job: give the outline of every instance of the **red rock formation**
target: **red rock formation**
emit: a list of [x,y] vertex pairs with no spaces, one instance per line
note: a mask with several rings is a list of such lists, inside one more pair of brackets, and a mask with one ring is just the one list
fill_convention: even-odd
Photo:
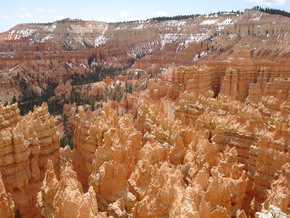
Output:
[[231,96],[232,99],[236,100],[244,101],[248,95],[250,82],[253,82],[253,64],[250,55],[250,50],[249,46],[242,46],[238,45],[234,47],[233,52],[234,52],[232,56],[229,60],[229,67],[232,67],[226,70],[224,78],[221,85],[221,93],[227,95]]
[[[82,184],[86,187],[88,183],[88,177],[93,171],[93,169],[99,169],[105,161],[114,160],[117,158],[125,158],[126,154],[130,149],[127,151],[121,149],[119,154],[115,157],[111,150],[120,149],[120,143],[122,144],[128,140],[128,146],[138,146],[138,134],[133,132],[129,134],[132,127],[130,125],[130,119],[126,118],[119,120],[114,111],[108,108],[97,117],[90,117],[80,108],[77,116],[74,146],[73,161],[74,167]],[[133,160],[127,159],[128,162],[126,168],[129,173],[133,170],[130,162],[134,160],[133,156]],[[94,157],[96,154],[96,162],[93,164]],[[130,144],[132,139],[135,144]],[[132,149],[137,152],[137,148]],[[126,161],[122,159],[118,162]],[[123,130],[119,130],[122,126]]]
[[267,198],[263,205],[264,210],[265,209],[270,209],[270,205],[273,205],[281,209],[281,211],[287,214],[290,214],[289,208],[290,202],[290,200],[289,195],[290,197],[289,188],[290,177],[289,173],[290,171],[289,166],[289,162],[282,167],[282,171],[279,177],[276,181],[272,183],[271,188],[271,189],[268,194]]
[[[51,159],[55,165],[55,169],[59,172],[59,139],[55,129],[54,121],[48,113],[47,105],[43,104],[40,108],[35,108],[33,113],[31,113],[21,119],[14,127],[2,129],[0,133],[0,144],[1,150],[0,171],[2,174],[2,179],[7,191],[10,192],[15,203],[15,208],[20,210],[20,214],[24,217],[30,217],[37,214],[37,211],[35,207],[36,199],[36,195],[39,190],[41,181],[44,175],[45,167],[47,160]],[[9,111],[10,106],[3,110],[5,111]],[[17,105],[13,105],[12,108],[16,108],[17,112]]]
[[70,96],[72,91],[72,87],[68,82],[65,84],[61,84],[56,87],[54,91],[55,95],[61,97],[63,99],[68,99]]
[[[220,76],[220,65],[229,65],[238,71],[239,79],[238,93],[243,93],[237,97],[245,100],[248,90],[248,86],[263,68],[268,68],[277,75],[280,72],[289,72],[289,50],[284,45],[290,41],[287,34],[289,18],[251,10],[247,10],[244,15],[232,14],[224,14],[217,17],[201,17],[193,19],[160,21],[153,20],[131,23],[121,23],[107,24],[102,22],[90,21],[66,20],[45,25],[37,24],[25,24],[19,25],[0,35],[0,49],[3,53],[0,58],[3,87],[9,87],[9,91],[0,88],[0,96],[2,100],[9,101],[15,94],[16,98],[21,94],[19,84],[21,80],[17,79],[17,74],[24,72],[30,88],[40,94],[44,89],[40,84],[46,84],[50,80],[55,81],[70,79],[75,76],[79,77],[90,71],[95,72],[97,67],[123,67],[128,65],[129,59],[138,59],[131,69],[145,72],[141,77],[157,74],[164,68],[175,66],[198,64],[202,63],[213,66],[213,71],[218,71],[218,74],[212,73],[212,86],[216,96],[220,86],[220,81],[227,70],[223,69]],[[236,44],[249,44],[251,48],[255,48],[253,57],[256,73],[249,74],[250,65],[244,48],[238,49],[242,56],[237,57],[229,63],[216,63],[227,61],[233,50],[237,50]],[[282,63],[272,69],[275,62],[268,64],[267,61],[278,61]],[[241,69],[241,57],[247,65]],[[173,94],[177,93],[178,87],[174,87]],[[209,61],[215,61],[210,65]]]
[[[238,164],[236,157],[237,153],[230,159],[224,162],[229,162],[233,161],[232,166],[236,164],[235,173],[231,174],[225,164],[216,166],[218,162],[218,157],[214,157],[217,151],[215,147],[208,142],[201,133],[194,132],[192,129],[179,129],[177,123],[175,124],[168,120],[163,123],[158,121],[164,118],[159,108],[155,110],[149,106],[149,111],[145,109],[149,105],[140,108],[140,116],[148,115],[145,121],[145,127],[139,126],[145,133],[149,140],[143,148],[147,151],[140,158],[135,169],[129,181],[136,195],[141,201],[137,203],[134,209],[134,215],[142,217],[151,216],[171,215],[175,217],[202,214],[209,217],[218,214],[235,214],[237,210],[240,206],[245,195],[246,187],[246,174],[242,172],[242,168]],[[198,183],[203,187],[211,187],[207,183],[207,179],[200,180],[197,172],[207,165],[212,170],[211,174],[213,175],[215,171],[215,166],[219,168],[223,168],[221,175],[217,176],[218,179],[222,175],[237,179],[241,175],[240,182],[235,183],[239,189],[239,197],[233,197],[231,205],[238,204],[234,208],[218,206],[224,200],[220,199],[215,202],[210,196],[216,196],[215,189],[208,189],[205,194],[207,198],[202,200],[202,194],[199,186],[193,186]],[[155,143],[152,145],[154,138],[168,146],[162,146]],[[220,195],[223,198],[230,195],[225,193]],[[213,187],[216,187],[216,181],[213,177]],[[188,202],[185,199],[198,199]],[[175,142],[170,139],[176,137],[177,141]],[[174,164],[182,164],[179,168]],[[226,158],[221,156],[221,163],[223,163],[222,158]],[[156,204],[156,202],[162,202],[162,204]],[[170,185],[175,182],[175,186]],[[182,210],[182,205],[184,205],[184,210]],[[161,164],[167,160],[167,163]],[[140,121],[144,119],[140,117]],[[155,126],[157,128],[150,129]],[[240,174],[236,173],[240,170]],[[211,175],[207,174],[208,178]],[[187,187],[185,191],[184,186]],[[225,187],[221,188],[222,191]]]
[[[258,83],[252,83],[250,86],[248,100],[250,102],[256,103],[256,104],[262,100],[262,97],[270,96],[274,96],[282,101],[290,102],[290,94],[289,92],[290,80],[284,80],[284,79],[280,77],[268,82],[265,82],[262,86]],[[258,79],[260,78],[259,76]]]
[[[132,121],[130,117],[118,118],[112,109],[107,108],[97,117],[88,118],[84,111],[80,109],[77,117],[76,134],[78,138],[74,143],[73,163],[79,179],[82,183],[85,189],[91,184],[95,190],[100,208],[107,211],[113,215],[121,215],[123,202],[127,210],[131,211],[136,197],[129,191],[127,180],[135,166],[138,153],[141,148],[141,139],[140,134],[133,127]],[[87,125],[87,132],[84,131],[84,125]],[[82,122],[84,119],[86,123]],[[112,184],[113,181],[117,183]]]
[[3,183],[2,179],[2,175],[0,173],[0,212],[1,216],[9,218],[13,218],[15,214],[15,210],[14,212],[15,207],[14,202],[13,202],[11,194],[7,192]]
[[20,114],[19,110],[17,106],[17,103],[12,105],[7,105],[9,106],[4,107],[2,103],[0,103],[0,129],[3,129],[9,127],[15,126],[16,124],[20,119]]
[[[280,173],[283,165],[290,161],[287,145],[289,138],[289,128],[286,121],[276,116],[261,119],[264,115],[260,107],[250,106],[221,95],[216,99],[212,98],[213,92],[208,92],[206,97],[201,95],[197,98],[184,93],[185,100],[183,107],[187,108],[190,102],[200,114],[195,119],[195,127],[179,121],[170,110],[170,104],[163,100],[159,103],[141,100],[138,104],[137,118],[134,124],[131,116],[127,115],[118,117],[114,111],[107,107],[99,114],[84,111],[81,106],[76,117],[74,147],[72,158],[75,173],[66,163],[70,161],[71,151],[62,151],[63,157],[60,181],[55,175],[52,164],[49,165],[37,202],[42,215],[49,215],[76,214],[106,216],[98,211],[106,211],[110,216],[129,216],[148,217],[163,216],[182,217],[186,216],[207,217],[225,217],[230,216],[245,217],[261,210],[262,202],[266,209],[271,204],[278,206],[284,212],[288,213],[288,193],[287,167]],[[47,136],[52,138],[51,148],[54,148],[53,138],[55,133],[53,129],[54,124],[47,111],[47,107],[44,105],[25,117],[14,127],[12,134],[15,139],[23,135],[23,139],[29,143],[28,148],[33,150],[33,139],[37,142],[39,147],[45,148]],[[47,157],[43,155],[44,148],[33,156],[39,161],[30,167],[33,177],[28,177],[28,186],[39,190],[41,179],[45,168],[42,164]],[[3,178],[4,184],[15,198],[15,190],[5,183],[7,176],[4,171]],[[19,197],[14,200],[21,213],[26,216],[18,199],[23,199]],[[176,117],[187,117],[183,114],[186,110],[180,110]],[[31,210],[37,212],[36,206],[30,205]],[[36,197],[33,193],[30,197],[36,202]],[[52,158],[59,167],[59,162]],[[84,194],[83,189],[89,191]],[[25,123],[26,130],[22,127]],[[20,190],[25,190],[21,185]],[[277,198],[276,194],[282,197]]]
[[[248,172],[248,176],[249,180],[247,190],[246,199],[243,204],[243,208],[249,213],[254,214],[254,211],[261,211],[261,203],[266,200],[267,192],[278,177],[283,165],[289,161],[289,154],[287,146],[287,142],[289,139],[289,128],[282,117],[277,119],[275,116],[262,120],[263,114],[259,112],[260,108],[256,108],[232,101],[223,102],[221,95],[217,100],[215,99],[201,97],[190,105],[195,105],[196,111],[192,119],[198,117],[195,128],[204,132],[214,144],[215,143],[222,152],[228,145],[237,149],[239,162],[245,164],[245,168]],[[179,110],[177,116],[181,118],[182,116],[187,117],[191,115],[187,115],[188,109]],[[273,128],[264,128],[268,125],[274,125]],[[204,111],[211,112],[212,113],[204,113]],[[187,112],[183,115],[183,111]],[[249,204],[251,201],[251,207]]]
[[60,180],[58,180],[54,172],[53,166],[52,162],[49,162],[45,176],[45,178],[42,183],[41,191],[38,193],[37,202],[40,211],[42,216],[49,217],[108,217],[104,214],[99,214],[98,210],[98,206],[95,194],[91,187],[87,193],[83,193],[81,184],[77,180],[77,176],[76,174],[69,165],[65,166],[62,170]]

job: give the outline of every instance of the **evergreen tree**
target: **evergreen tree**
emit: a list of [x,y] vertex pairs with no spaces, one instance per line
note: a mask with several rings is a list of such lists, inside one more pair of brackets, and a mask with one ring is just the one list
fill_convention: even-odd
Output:
[[17,102],[17,100],[15,96],[16,95],[14,95],[11,101],[11,104],[15,104],[13,103]]

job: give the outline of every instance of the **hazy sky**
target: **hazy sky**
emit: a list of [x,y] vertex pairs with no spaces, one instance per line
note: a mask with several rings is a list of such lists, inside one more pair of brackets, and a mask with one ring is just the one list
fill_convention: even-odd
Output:
[[0,13],[0,32],[6,31],[16,25],[22,23],[39,23],[50,22],[68,17],[73,18],[77,18],[87,20],[96,20],[109,22],[150,18],[158,16],[163,16],[186,15],[199,13],[204,14],[220,11],[243,10],[246,8],[251,8],[257,5],[290,11],[290,0],[146,0],[142,1],[124,0],[24,0],[4,0],[1,2]]

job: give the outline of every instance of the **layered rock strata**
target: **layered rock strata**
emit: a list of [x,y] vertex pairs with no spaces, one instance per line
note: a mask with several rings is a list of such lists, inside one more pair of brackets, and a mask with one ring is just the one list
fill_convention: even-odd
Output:
[[[203,131],[212,143],[216,144],[220,152],[224,151],[228,146],[237,148],[238,161],[244,164],[249,178],[246,197],[243,206],[247,213],[252,213],[261,210],[261,204],[267,199],[267,191],[271,190],[271,185],[277,180],[285,163],[289,162],[289,148],[288,144],[289,138],[289,125],[287,121],[289,117],[283,117],[281,114],[265,119],[260,107],[257,108],[234,101],[227,97],[221,96],[217,99],[201,96],[196,100],[181,102],[177,109],[176,114],[184,123],[195,124],[195,129]],[[249,204],[251,201],[251,207]]]
[[17,124],[20,119],[20,112],[17,106],[17,104],[8,105],[5,107],[1,102],[0,104],[0,130],[5,128],[14,126]]
[[[51,159],[55,165],[55,169],[59,172],[59,137],[56,131],[54,120],[48,113],[47,105],[43,104],[40,108],[35,107],[34,112],[22,117],[19,122],[15,124],[15,126],[2,129],[0,133],[0,148],[1,146],[0,170],[3,182],[7,191],[12,194],[13,201],[15,202],[15,207],[23,217],[30,217],[38,214],[38,213],[35,207],[37,191],[39,191],[41,182],[44,176],[46,163],[48,159]],[[7,108],[17,108],[17,105],[8,105]]]

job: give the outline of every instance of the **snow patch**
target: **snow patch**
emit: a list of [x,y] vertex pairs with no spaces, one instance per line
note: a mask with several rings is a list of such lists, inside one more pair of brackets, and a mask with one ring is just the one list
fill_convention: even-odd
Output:
[[9,69],[9,73],[10,72],[14,70],[20,66],[20,64],[18,64],[18,65],[14,67]]
[[27,37],[31,35],[35,32],[36,32],[36,29],[24,29],[20,30],[12,30],[10,31],[8,36],[8,40],[17,40],[23,37]]
[[91,63],[91,67],[95,66],[99,65],[98,64],[94,58],[93,61]]
[[72,70],[73,68],[73,64],[68,62],[66,62],[67,66],[71,68]]
[[128,28],[126,27],[118,27],[113,30],[126,30]]
[[192,60],[195,61],[199,60],[200,58],[208,54],[208,53],[204,51],[202,52],[201,53],[194,56]]
[[205,20],[200,23],[200,25],[212,25],[216,23],[217,21],[217,19],[208,19],[210,20]]
[[228,25],[233,23],[233,20],[229,18],[226,19],[216,25],[220,26],[223,26]]
[[27,29],[23,30],[18,30],[17,33],[20,34],[21,34],[25,37],[32,35],[35,31],[36,33],[36,29]]
[[51,34],[50,34],[46,36],[39,41],[42,42],[42,43],[48,40],[52,40],[53,39],[53,35]]
[[181,36],[178,34],[174,34],[169,33],[165,34],[159,34],[161,41],[161,48],[162,48],[167,44],[176,42],[179,38],[180,39]]
[[155,48],[159,45],[159,42],[157,41],[146,41],[148,42],[143,42],[139,43],[132,47],[128,53],[129,56],[133,56],[135,58],[139,58],[143,55],[150,55],[154,52]]
[[86,65],[83,63],[81,63],[80,66],[81,66],[85,69],[86,69]]
[[56,24],[54,24],[50,26],[49,27],[47,30],[47,31],[52,32],[56,29]]
[[251,21],[259,21],[261,19],[262,15],[262,13],[260,13],[260,15],[259,13],[257,17],[257,14],[254,14],[252,17]]
[[282,218],[287,218],[287,214],[283,213],[280,208],[276,207],[272,205],[270,205],[269,208],[269,210],[267,210],[260,212],[256,212],[256,216],[254,217],[261,218],[273,218],[277,217]]
[[184,21],[172,20],[168,20],[170,21],[165,21],[161,23],[159,23],[163,26],[182,26],[186,25],[186,22]]
[[229,37],[231,41],[233,38],[237,36],[237,34],[230,34]]
[[200,33],[198,34],[190,34],[189,38],[187,38],[184,42],[180,43],[177,49],[186,48],[192,43],[194,43],[192,42],[198,43],[204,40],[205,35],[204,33]]
[[97,47],[106,43],[108,39],[109,38],[103,37],[105,36],[101,35],[97,37],[96,36],[95,43],[95,47]]
[[133,27],[133,29],[142,29],[146,27],[147,26],[145,26],[142,24],[136,27]]

